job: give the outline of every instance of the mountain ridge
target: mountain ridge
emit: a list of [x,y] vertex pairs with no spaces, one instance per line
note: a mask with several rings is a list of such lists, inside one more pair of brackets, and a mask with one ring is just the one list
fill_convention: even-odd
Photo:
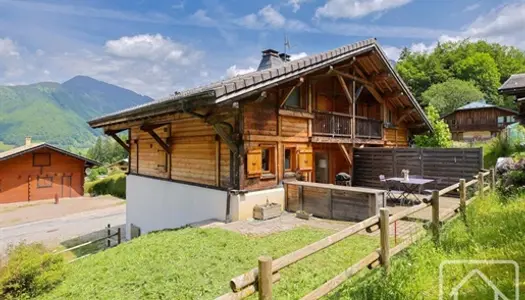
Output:
[[26,85],[8,86],[0,86],[0,142],[9,145],[19,145],[23,144],[25,136],[31,136],[36,141],[44,141],[59,146],[70,148],[83,148],[91,146],[95,141],[97,136],[101,135],[101,131],[91,129],[86,122],[95,117],[133,106],[150,102],[152,98],[118,86],[83,75],[78,75],[62,83],[54,82],[40,82]]

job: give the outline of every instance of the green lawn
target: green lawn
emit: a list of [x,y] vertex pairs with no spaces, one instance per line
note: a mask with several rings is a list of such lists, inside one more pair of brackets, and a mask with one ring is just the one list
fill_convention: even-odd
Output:
[[[72,264],[65,281],[52,292],[41,298],[48,299],[211,299],[229,291],[229,280],[233,277],[249,270],[257,265],[257,257],[266,254],[276,258],[293,251],[333,233],[329,231],[304,227],[263,237],[248,237],[221,229],[199,229],[193,228],[149,234],[122,245],[86,258]],[[357,235],[341,242],[283,270],[281,274],[281,281],[274,286],[275,299],[297,299],[314,289],[378,247],[378,240],[367,236]]]
[[0,152],[6,151],[11,149],[15,147],[14,145],[5,144],[4,142],[0,141]]
[[[348,281],[338,290],[331,295],[328,299],[438,299],[439,291],[439,269],[440,263],[446,260],[515,260],[520,267],[520,290],[522,294],[525,290],[524,284],[525,268],[525,197],[504,200],[494,196],[484,200],[477,200],[467,209],[468,227],[459,218],[445,226],[440,244],[437,248],[430,239],[426,238],[410,248],[404,253],[393,258],[390,276],[385,277],[381,270],[375,270],[370,275],[358,280]],[[509,299],[514,299],[513,283],[514,275],[512,266],[508,265],[492,266],[474,265],[488,276]],[[473,267],[465,267],[460,265],[455,267],[448,265],[444,271],[444,289],[447,295],[458,282],[471,271]],[[480,280],[475,280],[466,285],[462,299],[493,299],[493,292]]]

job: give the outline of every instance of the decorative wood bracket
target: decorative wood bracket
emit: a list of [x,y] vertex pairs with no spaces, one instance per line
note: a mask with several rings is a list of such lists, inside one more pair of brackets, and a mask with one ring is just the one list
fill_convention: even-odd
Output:
[[222,122],[214,124],[212,126],[214,130],[221,138],[227,145],[231,151],[235,154],[238,153],[238,148],[236,143],[233,138],[233,130],[230,124]]
[[299,87],[303,84],[304,80],[304,78],[302,77],[300,77],[298,83],[290,88],[290,89],[286,95],[281,101],[280,103],[280,107],[281,109],[284,105],[286,101],[294,91],[297,87]]
[[142,125],[140,129],[147,132],[163,149],[167,153],[171,154],[171,150],[170,146],[157,135],[154,131],[154,129],[167,125],[165,124],[156,124],[154,125]]
[[352,96],[349,91],[345,81],[343,77],[341,75],[337,75],[338,80],[342,88],[347,99],[349,104],[352,104],[353,102]]
[[415,108],[408,108],[410,109],[406,109],[402,111],[401,111],[400,115],[397,121],[397,123],[399,123],[403,121],[405,119],[412,113],[415,111]]
[[338,143],[338,145],[340,149],[343,153],[347,161],[350,165],[352,168],[353,164],[353,163],[350,155],[344,144],[340,143]]
[[120,131],[106,131],[105,133],[110,136],[120,145],[129,153],[130,153],[130,146],[121,139],[117,134]]
[[346,73],[340,71],[333,68],[335,67],[331,66],[329,68],[328,74],[334,74],[339,75],[348,79],[359,82],[366,85],[371,86],[373,85],[373,83],[363,78]]

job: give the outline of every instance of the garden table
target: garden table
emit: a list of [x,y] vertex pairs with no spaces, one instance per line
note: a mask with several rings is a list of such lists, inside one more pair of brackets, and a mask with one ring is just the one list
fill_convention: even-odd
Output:
[[400,199],[408,199],[408,195],[413,195],[418,202],[420,202],[416,192],[420,192],[421,187],[425,185],[426,184],[431,183],[435,181],[434,179],[416,178],[410,178],[409,176],[408,180],[406,180],[402,177],[391,177],[393,178],[388,178],[385,180],[397,182],[400,184],[401,191],[402,189],[404,193],[401,195]]

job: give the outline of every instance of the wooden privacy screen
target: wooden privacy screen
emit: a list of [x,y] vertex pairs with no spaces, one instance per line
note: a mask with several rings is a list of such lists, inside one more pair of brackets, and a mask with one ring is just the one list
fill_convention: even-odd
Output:
[[285,196],[286,210],[293,212],[301,210],[311,213],[315,216],[323,218],[327,218],[339,220],[360,221],[366,219],[379,213],[379,208],[386,206],[383,190],[370,189],[366,188],[340,186],[307,182],[294,181],[284,183],[286,191]]
[[401,170],[406,169],[410,169],[410,175],[417,175],[436,180],[436,184],[430,184],[430,186],[425,186],[426,189],[442,189],[456,183],[462,178],[469,180],[483,168],[483,155],[482,148],[452,148],[448,149],[432,148],[362,148],[358,149],[354,149],[354,158],[353,185],[371,187],[382,188],[379,179],[379,175],[384,175],[387,177],[402,177]]

